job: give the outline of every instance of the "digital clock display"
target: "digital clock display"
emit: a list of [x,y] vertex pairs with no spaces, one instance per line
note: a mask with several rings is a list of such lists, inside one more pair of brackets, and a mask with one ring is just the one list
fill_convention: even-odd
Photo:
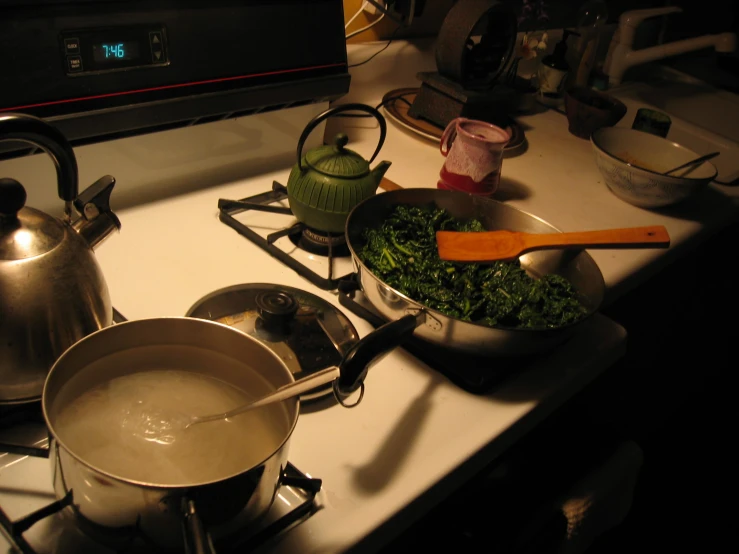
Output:
[[93,59],[97,62],[112,62],[135,59],[139,57],[140,50],[138,41],[115,41],[95,44],[92,45]]
[[161,24],[125,26],[89,29],[71,29],[60,32],[59,43],[63,58],[64,69],[67,75],[71,77],[101,73],[124,71],[152,66],[165,67],[170,64],[166,30]]

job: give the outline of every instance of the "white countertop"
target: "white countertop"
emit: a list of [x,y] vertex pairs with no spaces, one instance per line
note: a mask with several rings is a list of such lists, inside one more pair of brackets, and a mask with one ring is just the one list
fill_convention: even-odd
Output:
[[[625,350],[626,330],[598,314],[583,325],[582,332],[489,395],[476,396],[461,390],[399,348],[370,370],[363,403],[352,411],[333,406],[303,412],[291,440],[289,458],[300,470],[323,480],[322,509],[260,552],[300,553],[375,550],[492,460],[611,365]],[[273,179],[286,183],[289,166],[258,178],[230,183],[117,211],[124,229],[109,239],[97,252],[116,308],[130,319],[184,314],[195,301],[216,289],[241,283],[270,282],[306,289],[339,305],[334,293],[318,290],[288,268],[265,263],[267,255],[217,219],[218,198],[241,198],[265,191]],[[564,231],[657,224],[665,224],[674,242],[670,250],[591,251],[604,275],[611,299],[660,269],[673,256],[702,240],[736,217],[737,201],[718,188],[698,201],[695,213],[681,218],[638,209],[614,197],[601,181],[587,142],[568,134],[564,115],[551,111],[520,118],[527,127],[528,151],[521,156],[504,160],[500,199],[543,218]],[[338,102],[361,101],[374,105],[392,88],[417,85],[415,72],[433,69],[433,51],[398,41],[372,61],[353,70],[352,92]],[[405,187],[434,187],[442,159],[436,146],[388,122],[388,137],[379,158],[393,161],[386,177]],[[378,133],[367,120],[342,119],[340,123],[350,136],[350,147],[369,157]],[[350,47],[350,63],[360,61],[381,47],[383,43]],[[369,324],[347,312],[362,337],[371,330]],[[338,123],[333,119],[328,129],[332,133]]]

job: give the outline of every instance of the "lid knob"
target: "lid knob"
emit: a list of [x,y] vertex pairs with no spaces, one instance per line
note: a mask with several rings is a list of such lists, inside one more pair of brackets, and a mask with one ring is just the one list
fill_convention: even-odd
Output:
[[258,314],[268,326],[286,326],[294,317],[297,312],[299,306],[297,301],[293,295],[283,291],[269,291],[257,295],[255,299]]
[[10,178],[0,178],[0,217],[15,217],[20,210],[24,207],[27,197],[26,191],[21,183],[14,179]]
[[347,144],[349,140],[348,136],[344,133],[339,133],[334,137],[335,151],[338,152],[343,152],[344,148]]

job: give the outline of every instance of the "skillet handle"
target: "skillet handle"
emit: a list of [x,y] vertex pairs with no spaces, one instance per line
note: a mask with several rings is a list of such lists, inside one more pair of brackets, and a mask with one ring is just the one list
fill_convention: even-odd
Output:
[[409,314],[399,319],[385,324],[373,331],[358,342],[348,351],[339,365],[341,374],[333,389],[340,400],[344,400],[363,385],[364,380],[370,367],[396,347],[399,346],[412,336],[414,331],[425,319],[425,314],[422,310],[415,314]]
[[184,542],[186,554],[217,554],[211,540],[196,510],[195,503],[192,499],[184,498],[183,503],[184,518],[183,525]]

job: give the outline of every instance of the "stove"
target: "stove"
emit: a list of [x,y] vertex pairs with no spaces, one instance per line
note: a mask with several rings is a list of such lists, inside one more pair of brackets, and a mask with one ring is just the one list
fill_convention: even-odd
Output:
[[[298,222],[288,207],[286,188],[275,180],[268,191],[236,200],[218,199],[219,220],[259,247],[269,257],[294,271],[305,279],[305,286],[297,288],[267,283],[249,283],[214,291],[193,305],[187,315],[218,320],[241,329],[260,340],[283,348],[286,359],[294,359],[298,365],[291,369],[296,376],[337,362],[328,354],[340,354],[360,338],[351,322],[342,311],[309,291],[314,287],[335,295],[341,308],[377,327],[386,322],[366,300],[359,285],[350,254],[343,236],[321,233]],[[127,529],[119,535],[99,537],[97,530],[78,521],[67,498],[57,499],[53,492],[48,446],[48,434],[38,403],[4,409],[0,415],[0,532],[19,553],[89,552],[102,554],[155,551],[137,529]],[[258,522],[217,541],[217,552],[244,552],[279,539],[281,534],[305,521],[321,509],[321,481],[288,463],[269,513]],[[465,391],[478,395],[489,393],[528,363],[526,359],[505,360],[465,355],[413,338],[401,348]],[[319,399],[327,394],[328,389],[315,391],[304,400]],[[281,321],[283,315],[290,315],[289,333]],[[125,317],[115,311],[115,322],[125,321]],[[273,326],[266,316],[277,318],[279,325]],[[296,348],[297,342],[309,348],[303,351]],[[255,311],[262,319],[251,317]]]

